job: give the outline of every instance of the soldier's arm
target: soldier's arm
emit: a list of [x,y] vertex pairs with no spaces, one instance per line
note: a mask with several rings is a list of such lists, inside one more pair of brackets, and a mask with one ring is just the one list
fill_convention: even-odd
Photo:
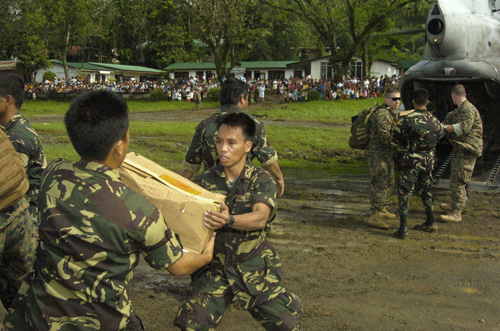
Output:
[[466,109],[460,113],[460,121],[457,123],[451,123],[453,124],[447,126],[445,130],[446,132],[455,133],[458,138],[464,134],[467,134],[471,129],[474,123],[474,113],[472,109],[466,108],[468,109]]
[[181,258],[179,259],[173,264],[166,268],[168,272],[175,276],[183,276],[188,275],[207,264],[212,260],[214,244],[215,236],[214,232],[202,253],[198,254],[190,252],[184,252]]
[[189,148],[186,154],[185,158],[183,162],[183,174],[182,174],[185,178],[190,179],[193,175],[197,173],[201,167],[202,158],[201,157],[202,146],[201,137],[201,133],[198,126],[197,127]]
[[265,169],[272,175],[275,180],[277,188],[277,197],[281,197],[284,193],[285,184],[284,181],[283,175],[281,171],[280,167],[277,161],[267,166],[265,166]]
[[[234,222],[230,227],[234,229],[244,231],[253,231],[263,229],[268,221],[271,211],[271,207],[267,204],[263,202],[258,202],[252,205],[252,212],[238,215],[232,215]],[[231,219],[227,205],[221,203],[220,208],[220,212],[208,210],[205,215],[205,224],[209,229],[216,230],[228,225],[230,223]]]

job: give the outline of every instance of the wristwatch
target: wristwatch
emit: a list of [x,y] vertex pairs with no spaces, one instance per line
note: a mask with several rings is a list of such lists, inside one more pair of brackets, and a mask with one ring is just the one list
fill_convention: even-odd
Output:
[[448,125],[444,125],[443,127],[446,132],[448,128]]
[[230,216],[228,223],[225,225],[229,228],[232,228],[234,226],[235,220],[233,215],[231,213]]

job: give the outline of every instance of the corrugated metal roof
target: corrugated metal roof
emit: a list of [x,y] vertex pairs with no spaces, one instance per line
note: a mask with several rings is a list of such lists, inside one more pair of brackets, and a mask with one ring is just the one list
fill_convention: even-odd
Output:
[[[238,68],[253,69],[286,69],[288,64],[297,62],[295,61],[242,61],[238,67]],[[215,64],[212,62],[185,62],[183,63],[175,63],[167,67],[166,70],[215,70]]]
[[[98,66],[93,65],[88,63],[68,62],[67,61],[67,65],[70,67],[76,68],[77,69],[90,70],[94,70],[98,71],[99,70],[103,70],[103,68]],[[62,61],[58,60],[51,60],[52,63],[62,65]]]
[[141,66],[129,65],[114,64],[108,63],[88,62],[89,64],[101,67],[102,68],[124,71],[143,72],[156,73],[160,73],[163,71],[161,70],[155,69]]

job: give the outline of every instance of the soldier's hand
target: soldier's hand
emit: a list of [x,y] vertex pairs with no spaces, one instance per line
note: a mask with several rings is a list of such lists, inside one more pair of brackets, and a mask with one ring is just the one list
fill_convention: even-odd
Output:
[[276,194],[278,198],[282,197],[284,193],[285,183],[284,184],[284,179],[276,179],[275,177],[276,187]]
[[226,204],[224,203],[223,203],[219,205],[220,209],[219,213],[218,211],[207,210],[204,214],[204,218],[205,226],[210,229],[213,230],[217,230],[221,228],[226,225],[229,221],[230,216],[228,208]]
[[202,255],[208,256],[207,257],[207,259],[209,259],[207,263],[208,263],[212,260],[214,247],[216,233],[214,232],[205,247],[202,253]]

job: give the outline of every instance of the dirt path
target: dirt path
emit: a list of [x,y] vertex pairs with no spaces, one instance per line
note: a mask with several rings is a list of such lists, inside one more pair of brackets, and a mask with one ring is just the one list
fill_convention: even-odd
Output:
[[[439,232],[431,234],[411,230],[407,240],[394,239],[391,235],[398,225],[396,221],[391,221],[391,229],[386,231],[367,227],[364,221],[369,211],[367,191],[368,183],[366,178],[320,178],[307,182],[288,176],[286,196],[279,201],[279,211],[270,238],[280,254],[287,279],[286,286],[300,297],[305,308],[300,330],[331,330],[335,329],[358,330],[500,330],[500,223],[500,206],[497,194],[474,193],[469,203],[462,224],[439,224]],[[147,330],[173,330],[171,323],[181,300],[187,295],[189,278],[175,279],[164,272],[151,272],[150,268],[142,263],[132,283],[132,297],[136,311],[144,319]],[[259,330],[260,326],[234,304],[226,314],[218,330]],[[409,226],[420,223],[424,216],[422,205],[418,200],[413,200],[410,212]],[[447,190],[436,191],[436,199],[449,200]]]

